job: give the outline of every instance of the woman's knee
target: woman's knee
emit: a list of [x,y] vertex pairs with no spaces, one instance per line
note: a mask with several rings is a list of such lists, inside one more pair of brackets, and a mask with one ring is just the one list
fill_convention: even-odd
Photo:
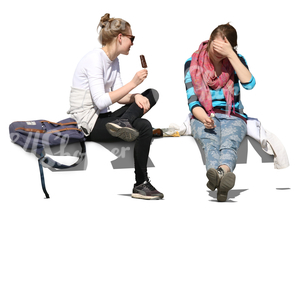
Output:
[[236,140],[230,139],[228,139],[222,143],[220,149],[220,150],[224,150],[226,149],[231,150],[235,152],[237,152],[239,146],[239,142]]
[[240,146],[240,145],[243,140],[245,136],[246,135],[243,135],[239,136],[235,135],[230,137],[229,137],[223,140],[220,147],[220,150],[228,149],[234,151],[236,154],[238,150]]
[[159,98],[159,94],[157,90],[151,88],[149,89],[148,89],[141,94],[146,97],[147,97],[152,105],[155,105]]
[[141,118],[135,120],[133,124],[134,128],[138,130],[140,134],[140,136],[145,136],[152,137],[153,133],[153,130],[152,125],[149,120]]

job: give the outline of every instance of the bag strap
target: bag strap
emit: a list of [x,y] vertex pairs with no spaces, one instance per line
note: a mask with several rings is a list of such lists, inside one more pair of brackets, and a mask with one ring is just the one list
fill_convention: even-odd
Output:
[[28,132],[41,133],[45,133],[46,131],[41,129],[29,128],[19,127],[14,130],[16,131],[20,130]]
[[75,130],[81,132],[82,130],[78,128],[74,128],[70,127],[72,128],[65,128],[59,129],[48,131],[47,130],[46,134],[60,132],[72,130]]
[[80,164],[84,158],[86,153],[86,149],[84,141],[80,142],[81,146],[82,149],[77,161],[74,164],[70,165],[65,165],[58,162],[49,157],[45,156],[41,160],[41,162],[45,164],[51,168],[61,169],[65,169],[69,168],[74,167]]
[[78,159],[75,163],[71,165],[67,165],[61,164],[49,157],[47,157],[42,153],[40,158],[38,160],[41,182],[43,191],[44,191],[46,198],[50,198],[50,197],[46,189],[44,174],[43,169],[43,165],[41,164],[44,164],[51,168],[60,169],[65,169],[74,167],[78,165],[82,162],[85,157],[86,153],[86,149],[85,142],[81,140],[80,144],[82,149]]
[[74,121],[74,122],[61,123],[61,122],[58,123],[45,120],[40,121],[43,123],[47,123],[57,125],[63,126],[70,125],[77,125],[77,122]]
[[38,160],[39,169],[40,173],[41,182],[42,188],[46,197],[46,198],[50,198],[50,197],[46,189],[45,180],[44,176],[43,167],[41,163],[41,161],[44,157],[44,154],[41,154],[41,156]]
[[[22,131],[38,133],[44,133],[48,134],[53,133],[65,131],[74,130],[81,132],[82,130],[78,128],[74,128],[72,127],[68,128],[56,129],[49,131],[39,129],[29,128],[19,127],[15,129],[15,131],[22,130]],[[67,123],[66,123],[67,125],[71,125],[73,124]],[[61,125],[65,125],[65,124],[61,124]]]

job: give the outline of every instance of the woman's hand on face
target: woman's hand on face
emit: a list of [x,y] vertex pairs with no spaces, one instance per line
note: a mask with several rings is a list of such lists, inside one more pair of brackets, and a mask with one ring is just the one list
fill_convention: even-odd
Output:
[[148,70],[147,69],[143,69],[143,70],[137,72],[132,80],[135,86],[137,86],[141,84],[146,78],[148,74]]
[[140,94],[136,94],[138,95],[135,95],[135,102],[142,110],[143,108],[143,113],[145,114],[150,108],[150,104],[148,98],[145,97]]
[[228,58],[233,52],[233,51],[232,47],[230,43],[227,39],[228,38],[224,37],[224,41],[218,40],[214,40],[212,43],[213,49],[221,55]]
[[203,122],[204,125],[206,129],[212,129],[216,127],[215,123],[214,125],[214,120],[212,118],[208,117],[204,119]]

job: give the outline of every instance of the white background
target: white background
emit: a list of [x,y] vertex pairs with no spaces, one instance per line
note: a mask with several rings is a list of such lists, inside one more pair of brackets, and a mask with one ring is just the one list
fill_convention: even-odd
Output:
[[[206,299],[299,299],[299,200],[298,185],[299,169],[297,143],[299,135],[297,117],[298,103],[299,43],[298,6],[296,1],[186,1],[178,2],[148,1],[28,1],[8,1],[1,5],[1,137],[1,168],[2,172],[0,214],[0,298],[4,300],[13,299],[132,299]],[[51,198],[46,200],[41,189],[36,158],[10,142],[8,128],[11,122],[21,120],[48,119],[55,122],[67,117],[69,91],[75,67],[82,56],[98,45],[96,28],[101,16],[108,12],[113,17],[121,17],[130,23],[136,39],[129,56],[119,56],[123,82],[128,83],[140,68],[139,54],[144,54],[148,64],[149,77],[135,92],[154,87],[160,92],[160,101],[147,117],[155,127],[166,127],[173,122],[181,124],[188,112],[183,75],[184,63],[216,26],[229,22],[238,30],[238,52],[244,55],[258,84],[252,91],[241,90],[246,114],[260,119],[264,127],[274,133],[286,148],[291,166],[283,170],[274,170],[272,163],[262,164],[259,157],[250,145],[248,164],[238,165],[235,172],[237,176],[235,191],[241,194],[226,203],[217,203],[206,187],[205,169],[195,142],[190,137],[156,139],[152,144],[150,156],[156,168],[149,168],[149,174],[155,187],[165,194],[164,201],[145,201],[129,198],[134,180],[133,169],[113,170],[110,161],[116,157],[98,144],[87,143],[88,165],[86,172],[53,172],[45,170],[46,182]]]

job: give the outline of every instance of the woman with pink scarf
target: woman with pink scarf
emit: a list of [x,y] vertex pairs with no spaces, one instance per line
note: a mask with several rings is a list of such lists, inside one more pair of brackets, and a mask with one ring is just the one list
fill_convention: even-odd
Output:
[[208,179],[207,187],[212,190],[217,189],[217,201],[226,201],[228,196],[228,192],[232,189],[235,183],[235,175],[232,171],[235,169],[237,158],[237,151],[246,134],[247,128],[247,116],[243,110],[243,106],[240,100],[240,84],[246,89],[252,89],[255,85],[255,80],[248,68],[245,58],[236,52],[237,44],[237,34],[234,27],[228,24],[218,26],[211,34],[210,39],[200,44],[199,48],[185,64],[185,81],[189,108],[193,116],[191,122],[192,134],[195,139],[200,142],[205,154],[207,174],[206,175]]

